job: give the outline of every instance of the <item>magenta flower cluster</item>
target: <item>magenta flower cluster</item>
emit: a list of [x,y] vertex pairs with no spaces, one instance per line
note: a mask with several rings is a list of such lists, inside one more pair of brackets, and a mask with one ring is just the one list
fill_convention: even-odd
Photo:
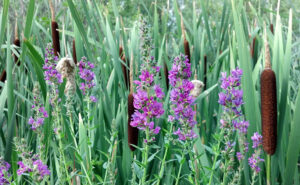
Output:
[[10,175],[8,171],[10,168],[10,164],[0,158],[0,185],[3,185],[10,184],[9,180],[7,179],[11,176]]
[[[80,89],[84,95],[88,94],[91,88],[93,88],[95,85],[94,81],[95,75],[93,71],[91,70],[95,68],[95,65],[89,61],[88,62],[86,57],[82,57],[78,65],[79,69],[79,74],[80,78],[84,81],[80,84]],[[95,96],[90,96],[90,100],[93,102],[96,102],[97,100]]]
[[37,130],[40,126],[44,124],[45,117],[46,118],[50,117],[49,116],[43,105],[39,105],[38,97],[34,97],[34,105],[32,105],[32,109],[34,113],[35,117],[35,118],[31,116],[28,121],[28,124],[30,124],[32,130]]
[[[136,127],[141,130],[145,130],[148,129],[150,136],[153,135],[158,134],[161,128],[158,126],[155,127],[153,119],[158,118],[164,114],[163,103],[160,101],[164,98],[164,94],[162,90],[159,85],[154,85],[154,76],[159,72],[160,68],[156,66],[153,67],[143,68],[139,77],[139,81],[137,80],[133,82],[137,85],[137,91],[133,94],[134,100],[134,106],[135,110],[136,110],[132,116],[132,119],[130,124],[132,127]],[[152,137],[152,141],[156,138]],[[150,141],[145,140],[146,143]]]
[[193,132],[193,127],[195,126],[196,122],[194,119],[195,112],[192,107],[193,101],[194,103],[194,98],[189,94],[194,87],[193,83],[189,79],[191,76],[191,66],[186,55],[180,54],[179,56],[175,57],[172,68],[169,72],[169,76],[168,76],[172,89],[170,93],[171,111],[171,115],[169,115],[168,121],[171,122],[177,121],[181,126],[173,133],[179,137],[179,140],[190,140],[198,136]]
[[263,162],[264,160],[265,159],[260,158],[262,142],[262,137],[259,133],[255,132],[251,139],[253,143],[252,149],[253,147],[254,151],[254,152],[248,160],[248,162],[250,166],[256,173],[260,172],[259,162]]
[[218,101],[223,107],[224,111],[229,112],[233,112],[236,116],[240,116],[241,114],[241,106],[244,102],[243,101],[243,92],[241,89],[240,91],[241,77],[243,73],[242,69],[236,68],[238,69],[233,70],[229,76],[227,78],[227,73],[222,71],[221,76],[221,87],[224,91],[219,93],[219,101]]
[[20,161],[17,163],[19,166],[19,170],[18,168],[17,173],[19,176],[25,174],[25,173],[29,173],[33,172],[36,177],[41,180],[46,176],[49,176],[50,174],[50,172],[47,166],[40,160],[38,155],[36,155],[31,159],[25,161],[27,162]]
[[234,71],[233,69],[228,77],[226,72],[221,72],[221,86],[222,92],[219,93],[219,98],[218,102],[222,107],[224,112],[222,117],[220,120],[221,126],[226,132],[230,133],[234,130],[238,131],[242,140],[242,152],[237,152],[236,155],[239,161],[244,158],[244,153],[248,152],[248,143],[246,140],[246,136],[249,125],[248,121],[243,120],[243,116],[242,112],[241,107],[243,103],[243,92],[240,88],[241,83],[241,79],[243,72],[241,69],[237,68]]
[[54,51],[52,45],[50,44],[48,44],[46,48],[45,59],[43,67],[44,71],[44,78],[47,82],[50,85],[59,84],[63,82],[62,75],[57,71],[56,66],[56,65],[58,61],[58,57],[54,55]]

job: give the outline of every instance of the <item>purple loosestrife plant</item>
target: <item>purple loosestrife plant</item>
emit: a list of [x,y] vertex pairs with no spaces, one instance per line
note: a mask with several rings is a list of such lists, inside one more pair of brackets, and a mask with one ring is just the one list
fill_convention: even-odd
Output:
[[191,90],[193,90],[194,86],[192,82],[188,80],[191,76],[191,66],[186,55],[181,54],[177,57],[175,57],[174,62],[172,68],[169,73],[169,80],[172,87],[170,94],[171,110],[170,109],[171,115],[169,115],[169,122],[179,122],[179,128],[173,133],[178,136],[178,139],[182,141],[194,139],[197,135],[194,133],[193,128],[195,126],[196,122],[194,118],[196,112],[193,110],[192,105],[194,99],[192,95],[190,95]]
[[[187,56],[181,54],[174,58],[173,64],[168,77],[171,85],[170,100],[170,115],[168,116],[168,120],[171,124],[172,128],[174,124],[179,123],[176,125],[177,129],[172,133],[178,137],[179,142],[183,143],[183,150],[181,150],[181,156],[179,160],[180,166],[177,176],[175,185],[179,183],[180,176],[183,162],[181,162],[184,158],[187,153],[190,157],[190,165],[192,169],[192,174],[195,174],[194,159],[195,154],[193,152],[193,139],[197,137],[197,135],[193,129],[196,124],[195,117],[196,112],[193,110],[193,106],[194,98],[191,93],[194,88],[194,84],[188,79],[192,76],[191,69],[191,65]],[[196,174],[194,177],[194,181],[197,182]]]
[[160,116],[164,114],[163,103],[161,102],[164,97],[164,94],[160,86],[154,83],[154,78],[159,71],[158,67],[151,65],[154,63],[154,59],[152,56],[151,59],[146,61],[142,68],[141,73],[138,80],[133,82],[137,85],[136,89],[136,93],[133,94],[134,100],[134,105],[135,111],[132,116],[132,120],[129,124],[133,127],[136,127],[141,130],[145,132],[144,147],[143,157],[144,171],[143,176],[141,181],[144,185],[146,178],[146,166],[148,161],[148,157],[149,143],[155,140],[154,136],[158,134],[160,130],[160,126],[155,126],[155,119],[160,118]]
[[0,158],[0,185],[6,185],[10,184],[10,176],[11,176],[8,171],[9,171],[10,167],[10,164],[3,160],[1,156]]
[[132,127],[136,127],[141,130],[145,132],[145,138],[143,144],[142,156],[143,162],[142,160],[143,175],[140,180],[140,184],[146,184],[147,168],[148,160],[149,144],[155,140],[155,135],[159,133],[160,127],[155,125],[155,119],[160,118],[164,113],[163,105],[162,100],[164,98],[164,94],[162,90],[158,84],[155,84],[155,79],[160,70],[160,67],[156,66],[156,62],[153,56],[150,57],[152,47],[152,43],[149,26],[148,26],[146,21],[142,18],[140,26],[140,47],[142,63],[140,71],[139,80],[133,82],[137,85],[136,89],[136,93],[133,93],[134,100],[133,101],[135,111],[132,117],[130,124]]
[[[222,143],[224,144],[224,148],[220,151],[216,151],[215,162],[219,154],[221,154],[222,160],[222,169],[224,173],[223,178],[223,184],[227,184],[228,178],[233,174],[232,182],[233,184],[237,183],[240,179],[241,174],[243,167],[243,160],[246,152],[248,152],[248,145],[246,136],[248,127],[249,127],[249,122],[244,120],[241,107],[243,104],[243,92],[241,89],[241,79],[243,72],[241,69],[237,68],[234,71],[233,69],[228,77],[226,72],[221,72],[221,86],[222,92],[219,93],[219,98],[218,102],[222,107],[223,112],[220,121],[220,125],[221,131],[218,143],[217,150],[220,148]],[[235,153],[235,133],[239,134],[238,135],[238,140],[240,151]],[[235,157],[238,159],[239,163],[238,171],[234,171],[233,166]],[[211,183],[213,172],[211,175],[210,182]]]
[[60,98],[58,97],[59,93],[58,86],[63,82],[62,77],[62,76],[58,71],[56,68],[57,67],[58,57],[54,55],[54,51],[52,46],[50,42],[46,48],[45,59],[43,69],[45,70],[44,73],[44,77],[48,85],[49,91],[49,100],[51,105],[53,109],[52,113],[54,125],[54,131],[58,137],[61,130],[61,126],[58,119],[60,110],[58,105],[60,101]]

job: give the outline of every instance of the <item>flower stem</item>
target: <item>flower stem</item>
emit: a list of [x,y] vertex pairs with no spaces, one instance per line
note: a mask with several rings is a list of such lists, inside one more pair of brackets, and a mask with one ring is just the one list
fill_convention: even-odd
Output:
[[254,185],[255,184],[255,180],[257,173],[255,171],[252,176],[252,180],[251,185]]
[[[160,179],[161,181],[164,171],[165,163],[167,155],[170,145],[170,143],[168,139],[168,143],[167,143],[164,155],[163,160],[161,164],[160,173],[159,171],[159,176],[157,184],[158,185],[160,184]],[[171,122],[171,124],[170,128],[169,133],[171,133],[173,128],[173,122]]]
[[179,170],[177,176],[175,185],[178,185],[179,181],[182,168],[183,162],[182,161],[184,157],[184,152],[183,150],[181,157],[180,165]]
[[145,149],[144,153],[143,162],[144,170],[142,180],[142,185],[144,185],[146,180],[147,173],[147,169],[148,153],[149,147],[147,141],[148,143],[149,141],[149,128],[146,128],[146,138],[147,142],[145,142],[144,141]]

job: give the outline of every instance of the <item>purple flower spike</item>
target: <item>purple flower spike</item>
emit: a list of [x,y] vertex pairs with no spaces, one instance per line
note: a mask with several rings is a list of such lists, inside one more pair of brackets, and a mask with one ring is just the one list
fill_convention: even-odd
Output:
[[171,115],[169,115],[169,122],[177,121],[180,126],[174,134],[178,136],[178,139],[183,141],[190,140],[198,136],[193,132],[193,128],[196,123],[193,116],[197,113],[192,109],[192,103],[194,102],[194,98],[190,94],[191,90],[193,90],[194,86],[192,82],[188,80],[191,76],[191,71],[190,64],[186,55],[181,54],[175,58],[172,68],[169,72],[169,80],[172,87],[173,87],[170,93],[171,109]]
[[164,98],[164,94],[160,86],[154,83],[154,78],[158,72],[159,72],[160,68],[155,66],[151,66],[152,62],[154,65],[153,57],[151,64],[146,62],[147,66],[142,66],[141,74],[139,75],[139,79],[133,82],[137,85],[136,89],[136,93],[133,94],[134,100],[133,104],[135,109],[136,109],[132,117],[130,124],[132,127],[136,127],[141,130],[148,130],[149,134],[152,138],[148,140],[144,140],[144,142],[148,143],[155,140],[153,136],[159,133],[160,127],[154,125],[154,119],[158,118],[164,114],[163,103],[159,101]]

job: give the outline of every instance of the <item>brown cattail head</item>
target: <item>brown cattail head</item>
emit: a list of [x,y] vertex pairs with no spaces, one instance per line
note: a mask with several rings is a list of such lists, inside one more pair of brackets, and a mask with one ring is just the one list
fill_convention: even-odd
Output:
[[4,83],[6,79],[6,70],[4,69],[0,77],[0,81]]
[[123,52],[123,47],[121,45],[119,48],[119,57],[122,58]]
[[128,96],[128,144],[132,152],[133,151],[136,149],[134,146],[131,145],[137,145],[138,143],[138,129],[136,127],[132,127],[130,124],[132,116],[135,110],[133,104],[134,98],[132,93],[131,92]]
[[273,34],[274,34],[274,30],[273,23],[270,24],[270,29],[272,33]]
[[191,58],[190,51],[189,43],[186,38],[186,35],[184,26],[182,13],[180,11],[181,21],[181,29],[184,42],[184,47],[185,55],[188,57],[189,61],[190,62],[191,62]]
[[204,55],[204,83],[203,81],[204,85],[204,90],[206,90],[207,86],[207,57],[208,56]]
[[184,46],[185,54],[188,58],[190,63],[191,63],[191,59],[190,50],[189,43],[186,39],[185,37],[184,40]]
[[271,70],[273,69],[266,69],[262,72],[261,77],[261,113],[262,127],[263,143],[263,147],[266,153],[270,154],[270,155],[274,154],[276,150],[277,132],[277,107],[276,86],[276,78],[275,73]]
[[[20,40],[17,38],[15,38],[14,43],[15,46],[20,47]],[[18,60],[18,56],[14,54],[14,60],[17,65],[20,66],[20,62]],[[18,53],[19,53],[19,52],[18,51]]]
[[251,56],[253,59],[255,50],[256,37],[254,37],[252,41],[251,48]]
[[169,89],[169,83],[168,72],[168,68],[165,62],[164,63],[164,71],[165,79],[167,90]]
[[72,48],[73,56],[73,60],[75,64],[76,66],[77,64],[77,60],[76,49],[75,40],[73,40]]
[[52,21],[51,26],[52,30],[52,34],[53,46],[55,56],[59,56],[60,51],[59,36],[59,32],[57,31],[58,27],[58,25],[56,21]]
[[270,155],[274,154],[276,150],[277,132],[277,106],[276,83],[276,77],[274,72],[271,68],[270,58],[270,54],[268,44],[265,35],[265,68],[262,73],[260,78],[261,84],[261,113],[262,127],[263,143],[263,147],[266,153]]

